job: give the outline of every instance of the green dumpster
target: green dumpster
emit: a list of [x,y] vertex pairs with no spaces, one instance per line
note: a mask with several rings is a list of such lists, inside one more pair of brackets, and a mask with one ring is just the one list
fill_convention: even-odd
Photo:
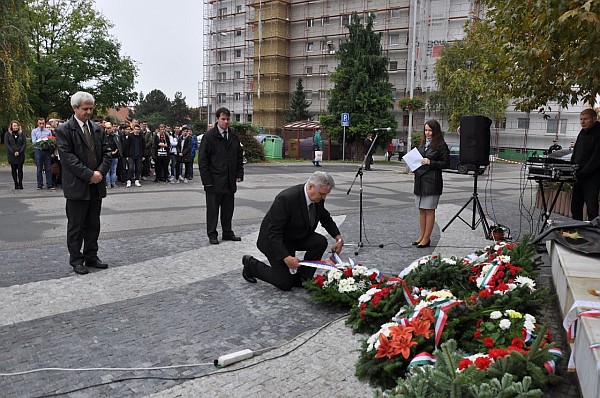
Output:
[[264,149],[265,157],[271,159],[282,159],[283,139],[279,137],[269,137],[264,139],[263,144]]

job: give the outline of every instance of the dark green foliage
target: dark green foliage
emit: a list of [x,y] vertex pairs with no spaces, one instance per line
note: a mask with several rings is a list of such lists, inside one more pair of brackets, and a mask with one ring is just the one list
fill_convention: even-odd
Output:
[[265,161],[264,150],[261,144],[255,139],[255,135],[258,134],[258,130],[250,123],[243,123],[235,122],[230,124],[237,134],[244,148],[246,157],[250,163],[256,163]]
[[308,110],[311,104],[307,99],[306,93],[303,86],[301,77],[296,81],[296,90],[292,94],[290,101],[290,105],[288,110],[285,116],[285,122],[289,123],[302,120],[306,120],[310,119],[311,115]]
[[328,106],[329,115],[321,117],[321,123],[330,137],[341,142],[343,131],[340,125],[341,113],[350,113],[350,127],[346,129],[346,138],[348,143],[358,142],[362,144],[368,132],[372,132],[373,128],[384,127],[390,127],[392,132],[383,134],[380,138],[380,142],[385,143],[395,136],[396,122],[392,114],[393,105],[392,90],[387,69],[388,59],[382,55],[381,34],[373,31],[374,14],[367,16],[365,23],[355,12],[352,16],[351,24],[347,26],[349,30],[348,40],[341,44],[336,54],[339,64],[330,77],[335,86],[330,92]]
[[313,301],[323,303],[333,307],[344,308],[349,309],[356,304],[358,299],[364,292],[358,291],[347,293],[340,293],[336,286],[331,285],[325,288],[323,288],[312,280],[308,280],[303,283],[303,285]]
[[371,302],[367,303],[366,307],[362,309],[356,305],[356,301],[354,302],[355,306],[350,311],[346,324],[350,326],[355,333],[375,333],[383,323],[390,322],[392,317],[407,303],[401,287],[396,287],[391,290],[389,295],[377,303],[374,307]]
[[413,287],[418,287],[428,289],[435,288],[435,290],[448,289],[458,298],[465,298],[473,292],[474,288],[473,284],[469,283],[468,281],[471,274],[469,266],[464,265],[460,259],[456,260],[455,265],[445,261],[440,257],[432,259],[418,268],[418,272],[411,272],[405,278],[407,285]]

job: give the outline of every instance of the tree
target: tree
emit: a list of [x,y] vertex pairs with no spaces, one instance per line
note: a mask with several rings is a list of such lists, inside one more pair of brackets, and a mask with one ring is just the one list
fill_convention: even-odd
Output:
[[[321,118],[321,122],[326,129],[329,136],[341,141],[342,131],[340,124],[341,113],[350,113],[351,123],[346,136],[349,143],[359,142],[376,127],[389,127],[394,130],[397,124],[391,112],[393,108],[392,86],[389,82],[387,69],[388,59],[382,56],[381,33],[374,33],[373,28],[374,14],[369,14],[364,25],[358,14],[354,13],[351,19],[348,39],[340,45],[340,50],[335,54],[340,63],[330,77],[335,86],[330,92],[328,107],[329,114]],[[382,137],[379,142],[387,142],[395,134],[391,132]]]
[[29,24],[25,8],[24,0],[3,0],[0,4],[0,131],[2,133],[11,120],[19,120],[22,124],[27,122],[31,113],[27,98],[27,88],[29,84],[29,73],[28,62],[29,58],[28,35]]
[[132,117],[141,120],[146,120],[151,127],[153,128],[162,123],[168,123],[168,114],[171,107],[171,102],[167,96],[160,90],[154,89],[144,96],[140,95],[140,99],[136,106]]
[[130,58],[120,54],[121,46],[117,40],[109,35],[108,30],[113,25],[91,6],[88,0],[32,0],[28,8],[32,28],[30,42],[32,52],[31,67],[32,76],[29,94],[30,103],[36,115],[45,117],[51,112],[56,111],[63,119],[73,114],[69,102],[70,95],[79,90],[87,91],[94,95],[97,109],[104,110],[111,107],[125,106],[136,99],[137,95],[132,91],[137,73],[134,63]]
[[494,119],[499,119],[503,117],[508,103],[506,96],[502,94],[501,83],[496,77],[487,72],[496,62],[492,45],[480,35],[477,40],[473,39],[474,34],[470,31],[464,40],[455,42],[446,46],[443,51],[435,66],[435,71],[438,90],[429,94],[429,111],[440,111],[448,121],[450,130],[455,132],[460,123],[460,117],[468,115],[484,115]]
[[600,52],[600,0],[574,1],[552,0],[543,1],[521,0],[485,0],[481,2],[488,8],[485,18],[481,23],[481,33],[485,35],[490,34],[494,39],[500,52],[498,59],[496,78],[503,83],[505,92],[516,100],[516,107],[521,110],[530,111],[551,101],[557,101],[563,108],[583,100],[593,105],[600,91],[600,65],[597,61],[597,56]]
[[285,121],[287,123],[293,122],[301,120],[306,120],[310,119],[311,115],[308,109],[312,103],[307,100],[306,93],[303,86],[301,77],[296,80],[296,89],[292,95],[290,102],[290,106],[288,112],[286,112]]
[[183,97],[181,92],[176,92],[173,100],[169,108],[168,117],[168,123],[172,125],[179,123],[184,124],[188,123],[191,119],[191,115],[190,108],[187,106],[185,97]]

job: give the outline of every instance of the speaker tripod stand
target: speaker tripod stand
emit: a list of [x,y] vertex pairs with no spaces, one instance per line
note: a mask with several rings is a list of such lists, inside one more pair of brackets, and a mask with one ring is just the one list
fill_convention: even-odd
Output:
[[[478,170],[476,170],[474,174],[474,182],[473,193],[471,197],[443,228],[442,233],[449,227],[456,218],[458,218],[471,228],[474,231],[480,223],[484,230],[485,239],[492,239],[491,235],[491,231],[484,212],[478,197],[477,187],[478,181]],[[460,215],[472,202],[473,204],[471,224],[463,219]],[[478,215],[480,219],[476,219]]]

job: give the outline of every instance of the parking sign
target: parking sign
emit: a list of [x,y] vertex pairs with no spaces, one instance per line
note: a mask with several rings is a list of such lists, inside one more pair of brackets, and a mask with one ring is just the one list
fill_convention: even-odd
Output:
[[341,121],[341,125],[345,127],[349,126],[349,113],[342,113]]

